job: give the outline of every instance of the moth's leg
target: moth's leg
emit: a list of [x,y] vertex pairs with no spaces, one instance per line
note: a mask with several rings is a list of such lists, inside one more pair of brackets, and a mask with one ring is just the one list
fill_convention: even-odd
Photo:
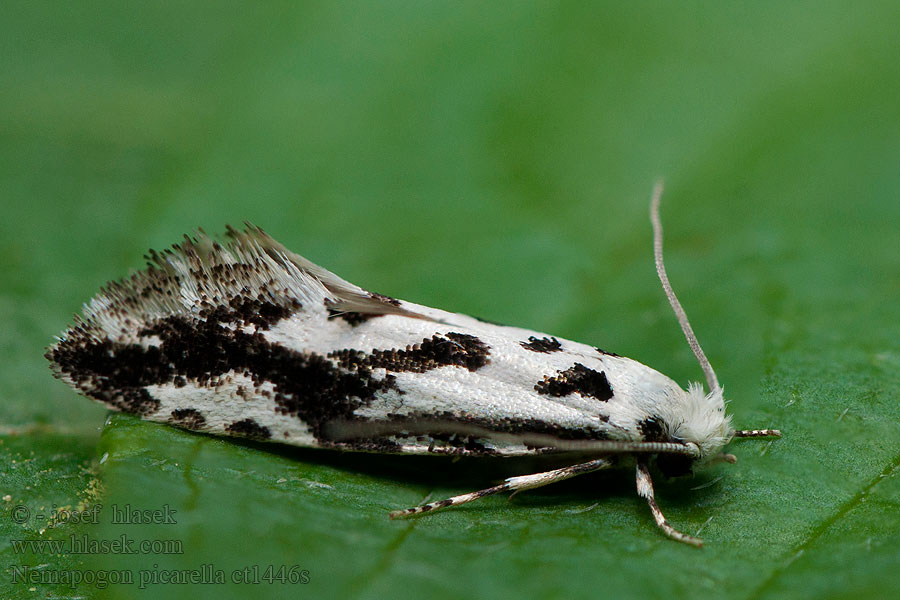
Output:
[[680,532],[673,528],[667,521],[655,501],[653,485],[646,462],[639,458],[637,461],[636,473],[637,491],[638,495],[646,499],[656,522],[660,529],[669,537],[675,540],[689,544],[697,547],[701,547],[703,543],[701,539]]
[[720,452],[720,453],[714,456],[708,464],[717,464],[722,462],[726,462],[730,464],[734,464],[737,462],[737,458],[734,454]]
[[761,437],[781,437],[781,431],[774,429],[763,429],[761,430],[738,430],[733,433],[733,437],[738,438]]
[[393,511],[389,514],[391,518],[406,517],[466,503],[487,496],[508,491],[515,493],[521,491],[540,487],[568,479],[572,477],[610,467],[613,463],[612,459],[602,458],[546,472],[507,478],[504,483],[496,486],[407,509]]

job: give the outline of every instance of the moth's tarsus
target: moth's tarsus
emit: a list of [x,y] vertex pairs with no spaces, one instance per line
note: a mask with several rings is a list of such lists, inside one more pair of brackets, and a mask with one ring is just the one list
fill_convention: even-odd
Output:
[[734,464],[737,462],[737,458],[734,454],[726,453],[721,453],[714,457],[712,461],[713,463],[720,462],[726,462],[730,464]]
[[653,515],[655,521],[660,529],[670,538],[697,547],[702,547],[703,543],[701,539],[683,533],[677,530],[668,523],[655,501],[654,491],[652,482],[646,462],[642,459],[638,459],[636,469],[636,475],[637,491],[640,496],[646,499]]
[[760,430],[738,430],[734,431],[733,436],[743,438],[772,437],[781,437],[781,431],[776,429],[762,429]]

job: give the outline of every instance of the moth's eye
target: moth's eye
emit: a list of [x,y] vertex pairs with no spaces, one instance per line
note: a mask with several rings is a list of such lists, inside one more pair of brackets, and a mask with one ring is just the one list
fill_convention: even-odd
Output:
[[692,474],[693,459],[689,456],[681,454],[658,454],[656,461],[657,465],[660,471],[668,478],[678,477]]

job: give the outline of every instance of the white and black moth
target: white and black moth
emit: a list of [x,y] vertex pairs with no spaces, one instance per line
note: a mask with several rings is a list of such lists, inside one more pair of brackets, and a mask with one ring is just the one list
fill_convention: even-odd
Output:
[[651,207],[658,272],[687,337],[705,370],[711,393],[694,383],[685,391],[671,379],[638,362],[594,347],[521,328],[509,327],[368,292],[293,253],[251,224],[243,232],[229,228],[224,246],[201,233],[161,253],[150,252],[148,268],[123,281],[108,283],[46,353],[56,376],[81,393],[117,410],[192,430],[303,446],[383,453],[518,456],[559,452],[576,457],[570,467],[510,478],[494,487],[391,513],[392,517],[409,516],[464,503],[498,492],[531,489],[622,463],[635,464],[638,494],[647,499],[657,524],[670,537],[699,547],[701,540],[673,529],[655,503],[647,462],[650,457],[667,477],[689,473],[696,466],[736,458],[720,451],[734,437],[779,436],[776,430],[734,431],[725,412],[723,394],[665,277],[658,209],[661,186],[657,186]]

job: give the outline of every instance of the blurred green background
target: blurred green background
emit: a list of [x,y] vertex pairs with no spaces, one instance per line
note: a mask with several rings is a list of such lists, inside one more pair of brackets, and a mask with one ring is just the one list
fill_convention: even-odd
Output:
[[[521,2],[52,3],[5,2],[0,21],[0,445],[0,596],[7,598],[451,598],[463,596],[532,598],[835,598],[896,596],[900,588],[900,141],[900,7],[897,3]],[[727,392],[737,427],[782,427],[782,441],[734,443],[739,464],[718,466],[689,480],[656,482],[659,502],[673,525],[707,540],[701,551],[664,539],[633,489],[631,472],[604,473],[507,499],[498,497],[410,522],[390,522],[385,511],[482,487],[532,465],[347,455],[231,443],[117,416],[104,426],[106,411],[53,380],[41,352],[102,283],[140,267],[147,247],[163,248],[200,225],[211,233],[251,219],[289,247],[367,289],[594,344],[652,365],[682,383],[702,377],[654,278],[647,207],[653,180],[661,175],[668,184],[663,208],[670,275]],[[175,554],[58,551],[17,547],[17,539],[70,541],[78,539],[176,540]],[[175,511],[175,525],[115,525],[111,506]],[[102,504],[99,523],[66,523],[51,516],[62,507],[83,508]],[[182,584],[192,569],[223,572],[227,583]],[[256,570],[255,583],[230,583],[233,573]],[[289,583],[294,568],[308,571],[308,583]]]

